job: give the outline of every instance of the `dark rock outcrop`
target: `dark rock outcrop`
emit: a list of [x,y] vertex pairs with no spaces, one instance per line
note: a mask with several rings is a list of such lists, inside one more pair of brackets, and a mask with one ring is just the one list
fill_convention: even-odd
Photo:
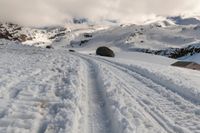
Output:
[[200,48],[199,44],[197,45],[193,44],[195,45],[186,46],[188,47],[178,48],[169,48],[161,50],[152,50],[150,49],[136,48],[130,50],[140,52],[146,53],[158,55],[164,56],[168,56],[167,57],[176,59],[182,57],[190,55],[191,56],[195,54],[200,53]]
[[69,52],[75,52],[75,50],[69,49]]
[[115,55],[113,51],[107,47],[104,46],[102,47],[97,48],[96,53],[96,55],[105,56],[110,57],[114,57]]
[[47,49],[52,49],[54,48],[50,45],[46,46]]
[[80,44],[78,45],[83,46],[81,45],[85,44],[89,42],[89,40],[81,40]]
[[172,64],[172,66],[173,66],[185,68],[196,70],[200,70],[200,64],[193,62],[181,61],[179,61]]
[[90,33],[85,33],[84,36],[86,38],[91,38],[92,36],[92,34]]
[[0,24],[0,39],[4,39],[12,41],[24,42],[28,40],[32,40],[32,38],[30,36],[26,35],[21,32],[22,29],[23,28],[18,25],[10,23],[6,23],[4,24]]

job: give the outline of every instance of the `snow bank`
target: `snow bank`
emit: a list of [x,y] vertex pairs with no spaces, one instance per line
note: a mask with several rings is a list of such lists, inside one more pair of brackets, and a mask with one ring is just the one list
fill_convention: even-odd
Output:
[[141,107],[136,99],[137,99],[137,94],[136,92],[131,94],[127,91],[124,90],[128,90],[131,88],[123,79],[123,77],[118,76],[120,75],[115,74],[113,70],[107,66],[98,63],[96,64],[96,68],[98,71],[98,81],[101,86],[100,87],[104,92],[104,97],[106,101],[106,107],[111,124],[112,128],[112,132],[117,133],[131,133],[135,132],[150,133],[156,133],[165,132],[163,129],[158,126],[156,126],[156,122],[150,118],[152,117],[148,116],[150,115],[145,113],[144,108]]
[[192,61],[200,64],[200,54],[196,54],[192,56],[188,56],[180,58],[182,60],[188,61]]
[[138,73],[145,77],[149,78],[150,79],[158,84],[166,87],[166,89],[168,89],[172,91],[177,93],[186,99],[191,100],[191,101],[199,104],[200,102],[200,87],[199,89],[200,84],[199,82],[200,76],[200,72],[198,71],[185,69],[183,68],[179,68],[168,66],[163,65],[159,65],[148,63],[137,61],[124,62],[126,63],[124,64],[120,64],[125,61],[121,60],[121,63],[116,63],[116,65],[119,65],[127,68],[128,69]]

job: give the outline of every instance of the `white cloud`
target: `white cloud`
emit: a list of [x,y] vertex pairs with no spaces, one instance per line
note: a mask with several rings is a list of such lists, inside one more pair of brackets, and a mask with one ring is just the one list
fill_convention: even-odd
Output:
[[104,18],[107,19],[118,19],[122,21],[137,22],[142,21],[153,16],[158,15],[173,15],[189,13],[200,12],[200,1],[198,0],[138,0],[0,0],[0,21],[10,21],[23,24],[30,25],[62,24],[64,21],[72,16],[89,17],[87,18],[98,19]]

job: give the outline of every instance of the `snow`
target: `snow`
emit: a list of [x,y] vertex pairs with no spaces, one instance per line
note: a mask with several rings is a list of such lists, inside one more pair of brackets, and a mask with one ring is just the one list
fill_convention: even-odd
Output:
[[[117,63],[113,62],[113,59],[101,58],[96,57],[93,62],[90,61],[93,66],[98,70],[96,74],[99,78],[96,78],[101,85],[104,92],[106,105],[105,106],[108,111],[107,113],[109,114],[108,121],[111,121],[111,129],[113,129],[113,132],[125,132],[129,133],[134,132],[173,132],[193,132],[192,128],[186,124],[194,122],[197,127],[200,124],[198,120],[196,114],[198,114],[199,106],[199,85],[198,81],[200,73],[194,71],[188,70],[184,70],[168,66],[141,62],[142,61],[132,61],[126,62],[128,60],[114,59],[121,63]],[[92,57],[83,56],[88,60],[93,60]],[[184,119],[186,114],[190,119]],[[197,73],[191,76],[191,72]]]
[[168,65],[168,66],[176,62],[178,60],[168,58],[166,57],[154,55],[144,53],[136,52],[125,52],[121,51],[123,52],[116,52],[116,54],[117,60],[121,60],[123,62],[128,61],[126,62],[135,61],[139,61],[151,63],[155,64]]
[[183,28],[180,26],[172,26],[164,28],[160,28],[153,25],[140,26],[134,25],[129,25],[131,26],[119,27],[111,28],[107,30],[104,30],[97,32],[94,33],[94,36],[91,41],[89,41],[86,47],[89,48],[97,46],[105,45],[110,46],[114,46],[123,49],[132,51],[131,50],[131,49],[136,48],[141,48],[160,49],[168,48],[172,47],[179,48],[183,46],[186,46],[196,41],[196,38],[193,38],[192,35],[187,35],[189,36],[184,35],[187,33],[182,33],[179,31]]
[[173,22],[179,25],[199,25],[200,23],[200,21],[198,17],[194,17],[180,16],[177,16],[173,17],[169,17],[167,18],[173,21],[175,21]]
[[170,63],[175,61],[164,57],[156,56],[139,53],[119,53],[115,59],[103,58],[76,53],[70,54],[66,49],[53,49],[51,50],[26,46],[22,46],[18,44],[0,46],[0,96],[1,100],[0,121],[0,131],[8,133],[15,132],[25,133],[28,132],[49,132],[56,133],[69,132],[73,133],[86,132],[105,133],[109,132],[118,133],[130,133],[134,132],[141,133],[179,132],[177,133],[190,132],[198,132],[200,124],[199,119],[200,103],[199,99],[200,93],[199,85],[200,72],[191,70],[171,67]]
[[[199,38],[195,29],[193,33],[194,26],[179,26],[174,24],[158,26],[157,24],[164,24],[161,22],[140,26],[136,25],[110,26],[100,26],[78,25],[68,24],[65,31],[57,27],[42,29],[24,30],[35,36],[33,40],[24,42],[23,45],[15,42],[2,39],[0,41],[0,129],[0,133],[28,133],[32,132],[45,133],[147,133],[200,133],[200,90],[199,86],[200,72],[183,68],[178,68],[170,65],[178,60],[161,56],[148,54],[144,53],[134,52],[133,48],[141,48],[160,49],[172,47],[184,47],[191,44],[198,46]],[[115,58],[101,57],[95,55],[95,51],[98,46],[109,46],[115,53]],[[187,56],[180,59],[199,62],[200,57],[198,53],[191,56]],[[80,46],[79,41],[86,39],[83,33],[90,33],[92,36],[87,44]],[[48,38],[63,32],[65,32],[65,35],[57,38],[59,42]],[[41,48],[47,45],[52,45],[53,49]],[[70,45],[71,41],[78,42],[74,46]],[[69,48],[77,52],[69,52]],[[38,43],[40,47],[34,47]],[[184,32],[181,28],[186,28]]]
[[30,48],[26,48],[10,49],[1,49],[0,70],[1,75],[0,80],[0,85],[1,111],[0,128],[0,132],[18,132],[22,133],[31,132],[61,132],[74,132],[78,131],[78,125],[75,124],[79,122],[82,111],[84,98],[86,94],[85,88],[83,88],[80,74],[84,71],[80,63],[79,59],[75,59],[64,51],[58,53],[61,54],[56,54],[57,52],[52,51],[48,51],[41,49]]
[[[200,72],[192,70],[188,70],[183,68],[176,68],[169,66],[157,64],[148,63],[134,60],[136,61],[133,62],[129,61],[128,64],[125,60],[121,60],[121,62],[119,58],[118,63],[115,64],[118,65],[122,65],[119,63],[122,63],[123,62],[122,66],[126,68],[137,72],[141,74],[141,75],[149,78],[155,82],[166,87],[166,88],[179,94],[188,99],[198,103],[199,105],[200,103],[199,98],[200,94],[200,90],[199,88],[200,84],[198,81],[200,78]],[[123,64],[127,64],[128,65],[123,65]],[[192,77],[191,75],[192,72]]]
[[192,56],[188,56],[180,58],[182,60],[188,61],[192,61],[200,64],[200,54],[196,54]]

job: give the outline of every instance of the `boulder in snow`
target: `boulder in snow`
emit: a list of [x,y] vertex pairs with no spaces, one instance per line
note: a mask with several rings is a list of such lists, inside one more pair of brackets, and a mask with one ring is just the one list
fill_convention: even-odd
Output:
[[71,49],[69,49],[69,52],[75,52],[75,50]]
[[91,38],[92,36],[92,34],[90,33],[85,33],[84,36],[86,38]]
[[182,61],[177,61],[179,62],[175,62],[175,63],[171,65],[173,66],[185,68],[196,70],[200,70],[200,64],[194,62]]
[[54,48],[50,45],[46,46],[47,49],[52,49]]
[[107,47],[104,46],[102,47],[97,48],[96,53],[96,55],[105,56],[110,57],[114,57],[115,55],[113,51]]

